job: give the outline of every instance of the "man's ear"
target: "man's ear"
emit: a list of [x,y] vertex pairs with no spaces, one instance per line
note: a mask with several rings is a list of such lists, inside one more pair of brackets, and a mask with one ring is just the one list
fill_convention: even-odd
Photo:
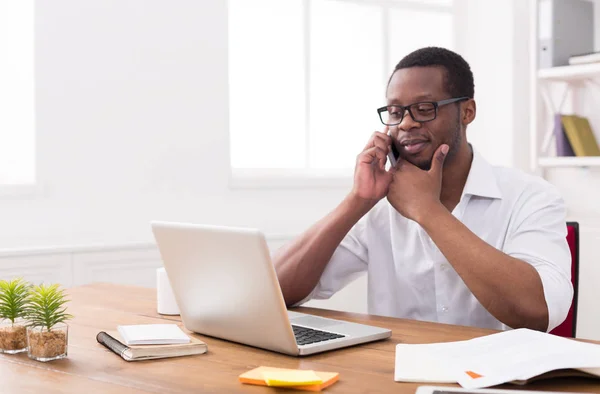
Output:
[[464,103],[461,116],[461,121],[464,126],[468,125],[475,119],[476,115],[476,103],[474,99],[469,99]]

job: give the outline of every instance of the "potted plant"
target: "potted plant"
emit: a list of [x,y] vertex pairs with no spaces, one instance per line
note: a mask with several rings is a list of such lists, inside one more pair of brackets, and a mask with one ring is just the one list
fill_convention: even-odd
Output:
[[0,352],[13,354],[27,351],[26,324],[24,318],[29,295],[30,285],[21,278],[17,278],[10,281],[0,280],[0,317],[2,320],[0,323]]
[[68,333],[68,326],[65,322],[73,317],[66,313],[65,303],[69,301],[65,298],[64,290],[60,288],[58,284],[48,285],[43,284],[38,286],[33,286],[30,292],[30,297],[28,305],[26,309],[26,315],[29,322],[27,329],[28,351],[28,356],[33,359],[44,362],[63,358],[67,357]]

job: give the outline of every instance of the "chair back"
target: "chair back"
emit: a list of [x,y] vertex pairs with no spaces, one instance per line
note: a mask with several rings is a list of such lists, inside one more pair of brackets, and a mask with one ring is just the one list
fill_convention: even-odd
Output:
[[578,293],[579,254],[579,226],[578,222],[567,222],[567,240],[571,254],[571,278],[574,290],[573,300],[567,316],[564,322],[559,325],[550,332],[552,334],[565,337],[575,338],[576,334],[577,311]]

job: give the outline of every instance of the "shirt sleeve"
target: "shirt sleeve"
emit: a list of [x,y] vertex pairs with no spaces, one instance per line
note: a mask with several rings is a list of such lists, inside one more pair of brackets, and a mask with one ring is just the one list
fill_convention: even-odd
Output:
[[552,186],[548,184],[542,189],[525,191],[519,200],[521,206],[516,210],[513,224],[509,228],[509,232],[504,250],[506,254],[526,262],[533,266],[540,276],[548,309],[548,332],[553,329],[564,321],[570,308],[573,296],[573,286],[571,280],[571,259],[570,250],[567,242],[566,209],[564,202],[557,190]]
[[327,264],[321,276],[319,281],[311,293],[304,299],[293,306],[298,306],[312,299],[328,299],[333,295],[367,271],[368,251],[365,240],[368,215],[364,215],[351,229],[334,252],[330,260]]

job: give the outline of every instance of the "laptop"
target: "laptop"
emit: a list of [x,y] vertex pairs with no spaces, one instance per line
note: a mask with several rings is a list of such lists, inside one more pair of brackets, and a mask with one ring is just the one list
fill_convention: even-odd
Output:
[[193,332],[293,356],[303,356],[387,338],[391,336],[391,330],[382,328],[288,311],[285,304],[264,235],[258,229],[238,228],[196,224],[152,221],[151,227],[185,327]]

